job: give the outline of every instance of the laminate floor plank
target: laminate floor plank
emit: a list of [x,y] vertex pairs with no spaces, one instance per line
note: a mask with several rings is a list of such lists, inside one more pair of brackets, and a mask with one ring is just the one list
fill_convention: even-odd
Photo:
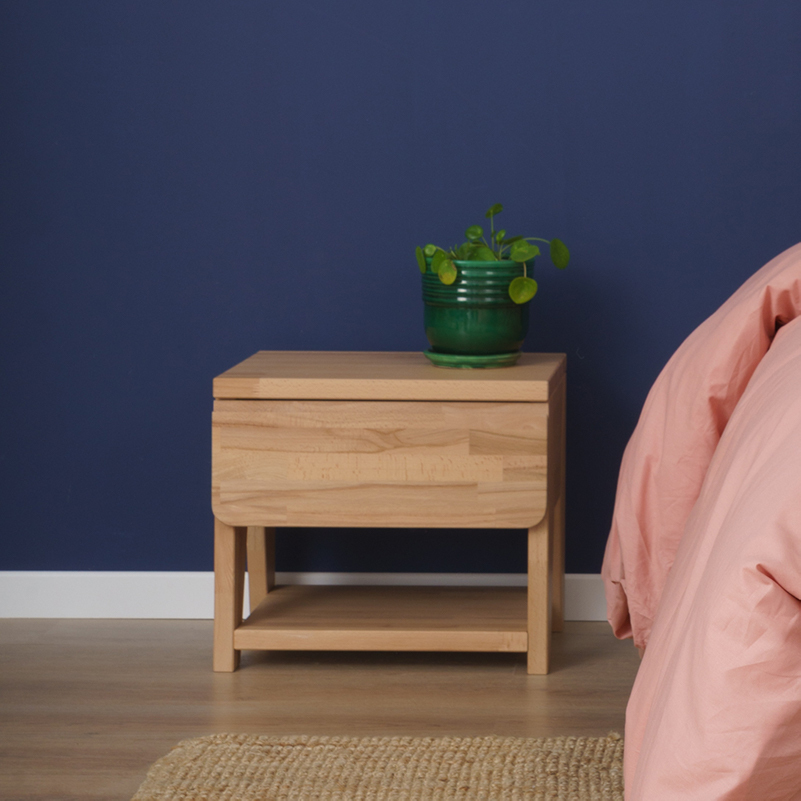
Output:
[[362,736],[420,735],[601,736],[623,729],[625,706],[640,660],[631,644],[615,640],[606,623],[565,623],[565,632],[553,634],[552,672],[544,676],[527,676],[524,653],[244,652],[239,672],[217,675],[211,670],[212,621],[58,620],[0,620],[0,799],[19,801],[49,800],[128,801],[142,781],[149,765],[182,739],[220,732]]

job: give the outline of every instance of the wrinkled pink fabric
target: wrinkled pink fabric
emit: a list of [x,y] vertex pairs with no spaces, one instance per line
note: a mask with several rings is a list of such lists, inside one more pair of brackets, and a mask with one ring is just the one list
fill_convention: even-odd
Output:
[[625,796],[628,801],[781,801],[801,798],[801,419],[801,318],[781,327],[731,415],[710,464],[674,559],[628,706],[625,736]]
[[608,539],[602,570],[606,593],[608,619],[617,637],[633,637],[638,648],[646,646],[667,578],[688,519],[721,436],[736,405],[758,364],[770,347],[778,326],[801,315],[801,243],[776,257],[750,278],[722,307],[692,333],[668,362],[650,391],[637,426],[627,446],[621,466],[611,531]]

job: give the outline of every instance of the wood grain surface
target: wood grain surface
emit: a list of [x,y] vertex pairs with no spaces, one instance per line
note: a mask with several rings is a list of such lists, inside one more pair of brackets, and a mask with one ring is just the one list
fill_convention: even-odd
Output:
[[214,398],[259,399],[304,398],[313,399],[515,401],[541,402],[548,400],[551,382],[564,372],[565,358],[563,354],[523,354],[517,364],[511,367],[495,369],[447,369],[433,366],[421,352],[326,352],[260,351],[214,379],[213,390]]
[[231,525],[310,526],[525,528],[541,520],[546,508],[548,404],[527,403],[265,400],[247,401],[215,400],[212,421],[212,507],[216,517]]
[[440,651],[525,651],[527,647],[526,620],[526,592],[524,588],[509,588],[286,586],[271,592],[234,633],[234,647],[238,649],[258,649]]
[[242,656],[243,669],[235,673],[211,672],[212,621],[64,620],[0,620],[0,798],[16,801],[129,801],[151,764],[183,739],[224,732],[284,735],[380,736],[605,736],[612,730],[622,731],[626,703],[639,661],[632,643],[616,641],[606,623],[565,623],[565,632],[553,636],[551,674],[543,676],[527,675],[524,653],[437,653],[274,651],[245,651]]

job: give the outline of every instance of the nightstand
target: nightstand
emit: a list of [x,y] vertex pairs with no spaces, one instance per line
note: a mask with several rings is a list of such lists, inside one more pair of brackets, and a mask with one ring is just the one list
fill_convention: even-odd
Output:
[[[214,379],[214,408],[212,418],[212,506],[215,518],[215,583],[214,670],[235,671],[240,650],[382,650],[526,652],[529,674],[548,672],[550,632],[561,628],[563,616],[564,548],[565,358],[564,354],[523,354],[516,366],[493,369],[446,369],[432,366],[421,353],[389,352],[259,352]],[[319,527],[528,529],[528,587],[407,587],[275,586],[274,527]],[[249,572],[251,615],[243,621],[244,575]]]

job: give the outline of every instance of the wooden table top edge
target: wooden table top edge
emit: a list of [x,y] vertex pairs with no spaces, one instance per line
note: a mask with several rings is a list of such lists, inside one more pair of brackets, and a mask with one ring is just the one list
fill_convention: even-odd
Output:
[[404,400],[544,402],[548,400],[554,386],[565,372],[566,356],[560,353],[523,353],[518,364],[510,367],[482,369],[447,369],[432,365],[421,352],[391,351],[260,351],[216,377],[213,383],[213,396],[218,399]]

